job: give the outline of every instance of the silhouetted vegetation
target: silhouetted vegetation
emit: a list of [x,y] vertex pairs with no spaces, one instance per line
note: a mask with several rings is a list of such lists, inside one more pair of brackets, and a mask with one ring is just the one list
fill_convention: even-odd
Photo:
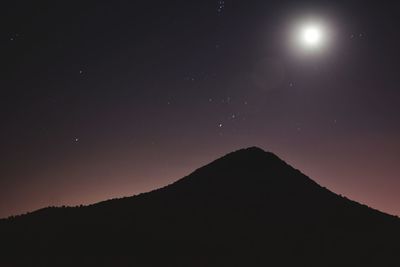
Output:
[[337,195],[322,187],[272,154],[256,148],[249,148],[229,154],[194,172],[190,175],[167,187],[133,197],[107,201],[86,207],[42,209],[27,215],[0,221],[0,266],[174,266],[250,266],[302,266],[306,267],[349,266],[398,266],[400,246],[400,220]]

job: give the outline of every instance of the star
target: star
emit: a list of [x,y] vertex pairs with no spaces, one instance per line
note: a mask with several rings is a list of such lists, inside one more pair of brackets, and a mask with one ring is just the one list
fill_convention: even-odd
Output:
[[222,13],[225,7],[225,1],[223,0],[218,0],[217,3],[217,12],[218,14]]

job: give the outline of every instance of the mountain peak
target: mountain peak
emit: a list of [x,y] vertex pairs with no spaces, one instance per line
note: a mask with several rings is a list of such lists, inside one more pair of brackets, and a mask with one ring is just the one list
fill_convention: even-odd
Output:
[[[227,154],[202,167],[199,168],[192,173],[171,185],[178,185],[184,191],[191,190],[203,192],[216,191],[221,190],[225,192],[227,188],[231,192],[240,192],[245,189],[249,191],[261,191],[265,192],[269,190],[275,190],[279,188],[294,185],[302,181],[309,185],[311,180],[287,164],[277,156],[271,152],[267,152],[260,148],[255,146],[237,150]],[[291,180],[300,180],[296,182],[291,183]],[[198,187],[202,187],[201,191]],[[296,176],[300,174],[300,177]]]
[[255,151],[261,152],[268,153],[259,147],[255,146],[251,146],[251,147],[244,148],[242,149],[237,150],[240,151],[242,150],[247,151],[252,151],[257,152]]
[[274,154],[270,152],[268,152],[259,147],[255,146],[252,146],[250,147],[239,149],[228,154],[229,156],[229,154],[240,153],[257,153],[270,154]]
[[[218,161],[224,159],[234,160],[234,158],[241,159],[239,160],[250,159],[254,160],[257,159],[269,160],[273,159],[277,160],[282,161],[280,158],[271,152],[268,152],[258,147],[254,146],[251,147],[243,148],[229,153],[213,162]],[[245,163],[246,161],[242,162]]]
[[240,149],[227,154],[215,160],[209,164],[199,169],[209,168],[217,165],[223,166],[227,169],[233,170],[236,169],[265,167],[274,165],[277,166],[281,166],[283,165],[288,166],[284,161],[274,154],[270,152],[265,151],[259,147],[254,146],[246,148]]

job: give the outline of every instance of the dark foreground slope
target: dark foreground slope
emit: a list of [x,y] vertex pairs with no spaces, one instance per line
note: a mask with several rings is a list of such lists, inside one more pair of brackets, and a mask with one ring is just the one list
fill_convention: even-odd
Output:
[[341,197],[323,188],[272,154],[257,148],[249,148],[229,154],[196,171],[190,175],[167,187],[134,197],[108,201],[82,208],[49,208],[10,220],[0,221],[0,266],[202,266],[353,266],[400,266],[400,220]]

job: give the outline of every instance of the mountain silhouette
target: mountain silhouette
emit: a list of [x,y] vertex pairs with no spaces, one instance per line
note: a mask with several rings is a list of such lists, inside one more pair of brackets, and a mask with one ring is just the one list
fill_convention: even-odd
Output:
[[231,153],[195,171],[191,174],[166,187],[136,196],[105,201],[85,207],[46,208],[26,215],[0,220],[0,266],[191,266],[302,266],[306,267],[319,266],[400,266],[400,221],[397,217],[388,215],[335,194],[318,184],[271,153],[252,147]]

